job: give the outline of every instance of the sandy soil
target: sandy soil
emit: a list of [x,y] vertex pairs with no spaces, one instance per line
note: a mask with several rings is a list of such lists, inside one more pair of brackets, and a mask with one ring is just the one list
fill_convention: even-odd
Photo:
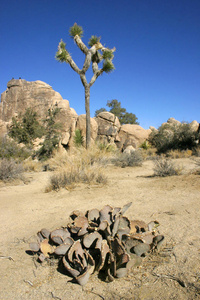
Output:
[[[27,184],[21,184],[16,186],[6,185],[0,185],[0,217],[1,223],[0,246],[0,299],[117,299],[200,299],[200,176],[189,173],[196,167],[192,159],[178,159],[178,163],[185,167],[183,175],[164,178],[153,177],[153,163],[147,160],[142,167],[130,168],[119,168],[111,166],[105,170],[108,177],[108,184],[101,187],[80,185],[72,191],[64,190],[58,192],[44,193],[51,172],[31,173],[26,175],[31,181]],[[69,282],[70,278],[58,271],[56,262],[40,264],[36,263],[32,257],[25,252],[29,249],[29,243],[40,229],[45,227],[50,230],[66,225],[69,214],[76,209],[84,211],[93,208],[101,208],[106,204],[113,206],[122,206],[130,201],[134,202],[126,213],[130,219],[138,219],[148,222],[155,219],[160,222],[159,232],[165,235],[165,245],[159,254],[149,255],[143,259],[143,263],[140,267],[132,269],[127,277],[107,283],[98,278],[97,274],[92,275],[85,287]]]

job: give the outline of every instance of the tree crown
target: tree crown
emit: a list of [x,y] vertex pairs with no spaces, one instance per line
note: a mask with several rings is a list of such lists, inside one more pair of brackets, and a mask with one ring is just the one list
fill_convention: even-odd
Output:
[[[113,113],[114,115],[118,117],[121,124],[139,124],[137,121],[138,118],[137,118],[135,114],[126,112],[126,109],[121,107],[121,102],[115,99],[114,99],[110,101],[109,102],[108,100],[106,105],[110,108],[109,112]],[[96,116],[101,112],[108,111],[104,108],[101,108],[95,111],[95,116]]]

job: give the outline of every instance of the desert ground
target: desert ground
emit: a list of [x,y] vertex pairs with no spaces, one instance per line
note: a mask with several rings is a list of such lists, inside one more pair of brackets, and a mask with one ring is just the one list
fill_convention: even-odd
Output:
[[[124,168],[109,166],[104,170],[108,178],[108,184],[101,186],[80,184],[73,190],[62,189],[58,192],[45,193],[45,188],[51,175],[50,171],[44,172],[26,173],[27,182],[16,185],[0,184],[0,217],[1,223],[0,246],[0,299],[90,299],[149,299],[200,299],[200,175],[191,173],[197,166],[192,158],[176,159],[177,164],[183,166],[183,174],[178,176],[164,177],[153,177],[153,161],[145,161],[141,167],[132,167]],[[70,282],[70,278],[58,271],[56,261],[51,261],[40,264],[34,260],[33,256],[27,254],[29,244],[40,229],[45,228],[52,230],[67,224],[69,214],[74,210],[78,209],[84,212],[93,208],[101,209],[106,204],[113,206],[122,206],[129,202],[134,202],[125,215],[130,219],[138,219],[147,222],[156,220],[160,223],[159,232],[165,236],[165,242],[159,253],[151,254],[144,257],[141,265],[130,270],[128,276],[109,283],[101,280],[96,273],[90,276],[88,283],[84,287]]]

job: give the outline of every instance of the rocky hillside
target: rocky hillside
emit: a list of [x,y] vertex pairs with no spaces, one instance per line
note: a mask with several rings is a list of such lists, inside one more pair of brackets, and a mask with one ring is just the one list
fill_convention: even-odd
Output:
[[[9,125],[11,124],[12,118],[24,113],[27,108],[31,108],[35,111],[41,119],[45,117],[48,109],[56,107],[60,108],[60,114],[59,119],[62,124],[63,132],[61,142],[62,145],[71,147],[74,134],[76,129],[80,129],[84,138],[86,134],[86,117],[84,114],[78,116],[74,109],[70,107],[69,101],[62,98],[60,94],[52,89],[52,87],[46,83],[41,81],[36,81],[30,82],[23,79],[15,80],[17,79],[13,79],[8,82],[6,91],[3,92],[1,96],[0,109],[0,136],[3,136],[7,134]],[[102,112],[95,118],[91,118],[91,133],[92,141],[99,140],[105,143],[115,144],[121,151],[127,150],[128,151],[138,148],[144,141],[148,139],[150,133],[154,130],[153,128],[146,130],[138,125],[131,125],[129,124],[121,125],[117,117],[109,112]],[[199,122],[194,121],[190,124],[197,129]]]

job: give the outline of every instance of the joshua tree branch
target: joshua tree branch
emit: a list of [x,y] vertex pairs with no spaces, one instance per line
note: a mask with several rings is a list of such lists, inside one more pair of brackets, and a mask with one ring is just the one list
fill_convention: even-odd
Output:
[[103,69],[101,69],[96,72],[94,74],[89,83],[90,88],[91,87],[99,76],[103,73]]
[[84,54],[87,54],[89,49],[87,47],[83,42],[81,38],[77,35],[75,35],[74,40],[75,41],[77,45]]
[[67,61],[70,65],[73,70],[79,74],[81,73],[81,71],[71,57],[71,55],[67,60]]
[[87,55],[86,55],[84,64],[82,69],[82,73],[84,73],[84,75],[89,68],[91,63],[91,61],[92,55],[90,51],[88,51]]

